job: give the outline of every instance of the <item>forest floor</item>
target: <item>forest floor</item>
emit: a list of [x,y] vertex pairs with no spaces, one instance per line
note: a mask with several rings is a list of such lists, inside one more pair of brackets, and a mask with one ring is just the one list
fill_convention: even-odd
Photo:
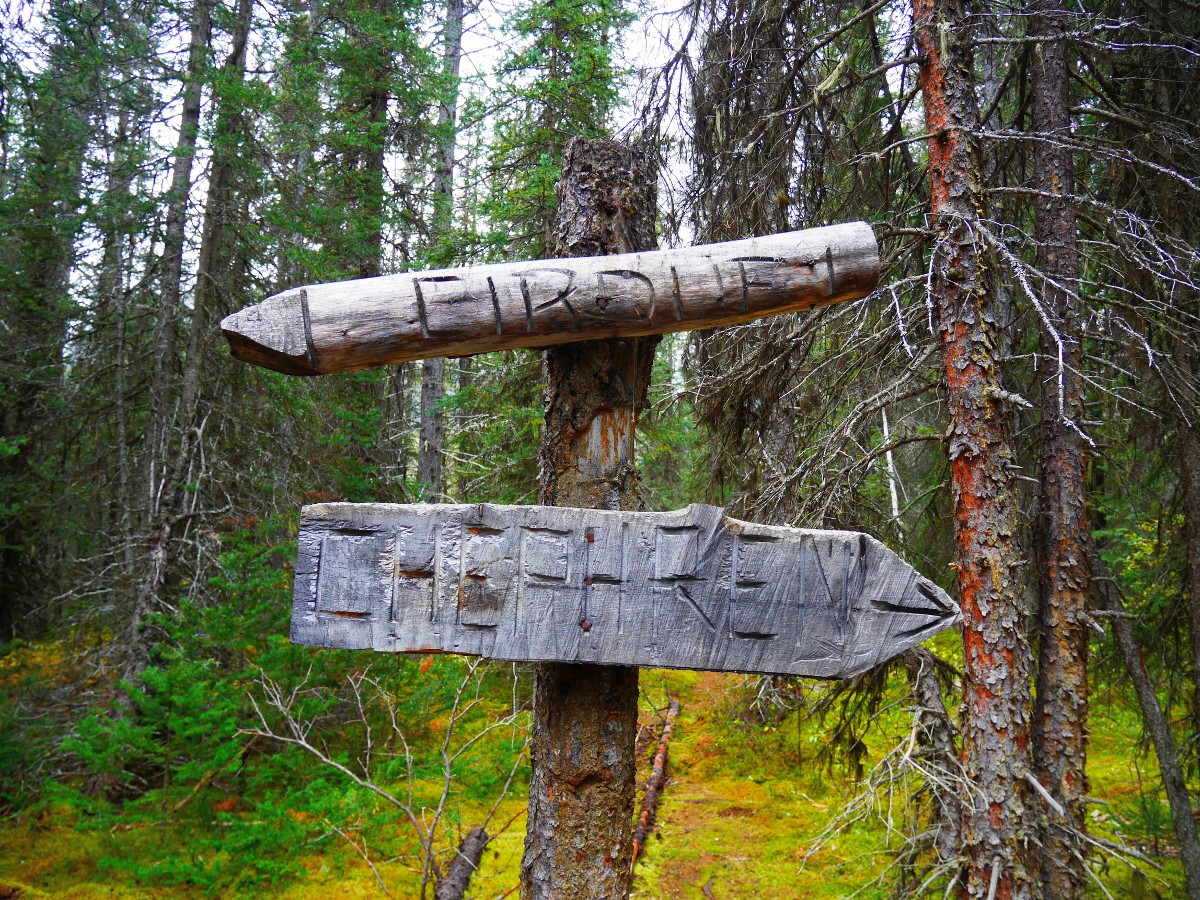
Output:
[[[907,740],[911,721],[899,691],[870,716],[875,721],[862,746],[863,780],[856,784],[845,761],[821,762],[822,726],[809,722],[798,728],[795,714],[768,725],[748,710],[748,679],[735,675],[647,670],[642,673],[644,737],[638,742],[645,774],[657,739],[659,714],[671,695],[683,704],[670,747],[670,782],[658,811],[658,828],[638,865],[635,898],[801,898],[882,897],[888,888],[872,881],[886,870],[904,826],[903,788],[881,793],[867,806],[869,814],[829,839],[810,856],[814,843],[845,804],[862,795],[872,767],[895,745]],[[45,803],[33,811],[11,818],[0,831],[0,897],[143,898],[226,895],[227,891],[188,885],[162,886],[132,877],[129,868],[112,862],[151,859],[166,845],[187,838],[166,827],[84,827],[77,810]],[[1138,875],[1115,858],[1093,867],[1098,879],[1090,896],[1183,897],[1182,874],[1171,845],[1172,829],[1153,756],[1141,745],[1138,718],[1125,697],[1098,690],[1093,700],[1089,768],[1092,795],[1104,802],[1092,808],[1093,833],[1137,847],[1163,869]],[[337,897],[341,900],[385,896],[369,866],[344,842],[334,838],[295,850],[306,875],[257,884],[249,894],[290,898]],[[524,833],[523,798],[518,791],[503,803],[493,821],[511,825],[492,840],[470,894],[479,898],[515,897]],[[375,861],[379,876],[394,897],[417,897],[419,876],[412,861]],[[237,818],[213,819],[213,827],[238,827]]]

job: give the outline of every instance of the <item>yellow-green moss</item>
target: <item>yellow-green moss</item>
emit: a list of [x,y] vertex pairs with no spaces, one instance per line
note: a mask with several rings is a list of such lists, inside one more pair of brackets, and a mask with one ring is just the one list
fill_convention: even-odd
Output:
[[[659,828],[638,865],[634,896],[640,900],[702,897],[705,884],[720,898],[804,898],[810,900],[845,897],[871,883],[892,859],[887,829],[878,818],[862,821],[804,860],[815,839],[857,789],[844,771],[816,767],[810,756],[821,738],[812,722],[799,727],[794,714],[769,728],[731,715],[745,706],[747,681],[741,676],[710,673],[644,671],[642,679],[646,720],[665,707],[668,693],[683,704],[670,749],[671,779],[658,811]],[[89,827],[76,809],[49,806],[37,814],[11,820],[0,831],[0,886],[24,889],[27,896],[142,898],[206,896],[197,888],[136,885],[128,874],[102,865],[100,860],[118,858],[153,860],[163,841],[183,840],[183,832],[151,826],[127,830]],[[1164,897],[1182,896],[1182,871],[1173,852],[1173,833],[1153,754],[1139,751],[1140,723],[1130,697],[1103,693],[1093,705],[1089,767],[1092,794],[1110,805],[1093,807],[1092,830],[1099,836],[1130,843],[1151,854],[1164,870],[1149,873],[1148,887]],[[343,900],[382,896],[370,868],[336,834],[296,851],[305,876],[254,890],[293,900],[333,896]],[[517,885],[524,837],[524,797],[507,798],[492,821],[492,832],[509,825],[490,845],[471,888],[474,896],[496,898]],[[883,708],[867,741],[866,770],[907,733],[910,724],[898,675],[893,705]],[[419,887],[419,866],[414,859],[376,860],[377,869],[396,898],[415,897]],[[1116,896],[1130,896],[1134,886],[1129,868],[1116,861],[1094,863],[1098,876]],[[486,815],[486,807],[455,799],[450,818],[469,827]],[[252,827],[236,814],[213,818],[213,827]],[[885,897],[885,886],[873,886],[857,896]],[[643,749],[643,762],[652,754],[652,740]],[[1095,886],[1089,896],[1104,896]]]

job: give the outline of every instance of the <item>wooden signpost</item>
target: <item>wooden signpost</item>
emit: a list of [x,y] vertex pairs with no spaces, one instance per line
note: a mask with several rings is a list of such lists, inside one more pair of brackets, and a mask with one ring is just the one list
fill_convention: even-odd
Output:
[[300,287],[228,316],[220,325],[236,358],[284,373],[299,375],[328,374],[424,358],[471,355],[500,349],[533,348],[612,337],[631,337],[710,328],[864,297],[876,287],[879,274],[878,248],[871,227],[861,222],[684,249],[444,269]]
[[349,504],[332,502],[303,508],[294,594],[292,641],[316,646],[396,652],[447,652],[526,662],[592,663],[798,675],[823,678],[849,677],[869,669],[959,620],[954,601],[879,542],[865,534],[756,525],[728,518],[720,508],[696,504],[675,512],[649,513],[534,506]]
[[725,325],[865,297],[878,285],[880,262],[873,231],[860,222],[672,251],[654,251],[654,167],[643,150],[572,138],[565,150],[556,229],[556,259],[413,273],[291,289],[225,318],[221,326],[236,358],[288,374],[317,375],[423,358],[467,355],[508,348],[545,348],[547,416],[542,445],[541,506],[324,504],[303,509],[291,636],[301,644],[395,652],[447,652],[535,662],[529,814],[520,888],[525,900],[625,898],[630,888],[638,665],[844,678],[866,670],[958,621],[959,610],[943,592],[866,534],[762,526],[730,519],[719,508],[697,505],[675,512],[643,513],[632,449],[635,426],[646,399],[657,334]]

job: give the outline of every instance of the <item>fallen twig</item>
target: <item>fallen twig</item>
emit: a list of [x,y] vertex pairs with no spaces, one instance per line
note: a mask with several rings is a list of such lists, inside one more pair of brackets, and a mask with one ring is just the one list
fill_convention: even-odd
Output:
[[666,783],[666,771],[668,759],[668,744],[672,733],[674,720],[680,709],[678,700],[670,700],[662,733],[654,759],[652,771],[643,800],[638,822],[634,830],[631,868],[635,865],[653,828],[658,797]]
[[469,886],[471,878],[479,866],[485,849],[491,839],[483,827],[477,826],[469,831],[457,850],[444,878],[437,883],[435,890],[435,900],[462,900]]

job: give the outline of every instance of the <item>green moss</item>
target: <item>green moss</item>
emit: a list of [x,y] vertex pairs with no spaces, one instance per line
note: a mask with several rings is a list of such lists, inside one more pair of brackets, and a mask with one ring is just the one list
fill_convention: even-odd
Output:
[[[815,721],[798,725],[794,713],[768,726],[745,716],[748,680],[738,675],[647,670],[642,673],[643,719],[649,723],[673,696],[683,705],[671,745],[670,782],[658,810],[659,827],[638,864],[634,895],[637,899],[701,897],[706,884],[720,898],[825,898],[886,896],[888,884],[872,884],[890,863],[896,842],[886,826],[887,806],[837,836],[806,860],[816,838],[858,790],[843,765],[815,765],[812,754],[823,738]],[[381,877],[396,897],[416,897],[420,878],[407,825],[373,798],[356,798],[332,780],[313,783],[310,795],[280,790],[292,805],[279,811],[296,831],[263,828],[264,806],[241,807],[222,796],[203,794],[164,829],[147,810],[132,818],[105,804],[47,804],[10,821],[0,832],[0,885],[24,889],[29,897],[181,897],[263,893],[298,900],[332,895],[347,898],[380,896],[375,876],[357,853],[321,820],[335,817],[355,840],[364,840]],[[1098,692],[1093,706],[1089,766],[1091,794],[1107,804],[1094,806],[1089,826],[1095,835],[1135,846],[1163,867],[1147,869],[1145,886],[1165,897],[1182,896],[1183,875],[1173,851],[1173,833],[1154,758],[1140,743],[1140,721],[1130,696]],[[495,835],[472,885],[477,897],[498,897],[518,884],[525,827],[523,785],[501,804],[489,828]],[[469,761],[462,790],[452,795],[439,848],[448,852],[459,832],[484,819],[498,770],[491,752]],[[197,859],[193,872],[243,872],[254,857],[271,859],[266,842],[289,841],[291,871],[208,884],[198,877],[171,880],[155,870],[156,862],[186,854],[224,853],[228,859]],[[884,705],[865,741],[867,770],[910,728],[900,701]],[[1124,863],[1095,859],[1093,870],[1115,897],[1133,894],[1135,877]],[[431,770],[416,784],[416,794],[433,800],[439,791]],[[641,768],[647,770],[654,742],[642,747]],[[272,771],[281,782],[295,775],[284,765]],[[903,695],[902,675],[896,674],[895,696]],[[437,683],[437,669],[422,676]],[[890,814],[900,816],[898,796]],[[437,732],[431,721],[426,743]],[[1088,896],[1104,896],[1095,886]]]

